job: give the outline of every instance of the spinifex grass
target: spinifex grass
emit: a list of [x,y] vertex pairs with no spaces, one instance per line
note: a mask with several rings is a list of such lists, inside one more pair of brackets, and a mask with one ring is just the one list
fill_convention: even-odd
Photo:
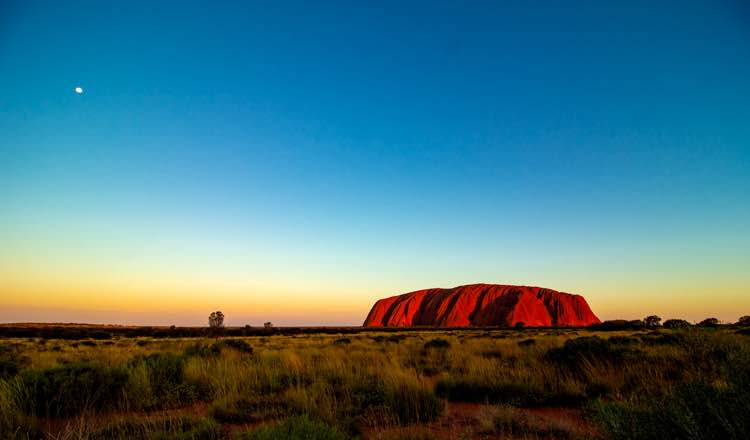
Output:
[[[468,438],[509,435],[558,438],[576,436],[576,429],[558,426],[526,414],[520,407],[574,407],[599,426],[584,433],[588,437],[647,437],[651,434],[706,437],[705,425],[727,438],[745,438],[750,434],[747,414],[750,361],[750,338],[731,329],[695,329],[628,332],[597,332],[565,330],[528,329],[520,331],[479,330],[279,336],[269,335],[238,338],[116,338],[83,345],[84,340],[0,339],[0,438],[100,438],[107,437],[214,438],[221,437],[270,438],[276,433],[298,433],[308,429],[325,438],[355,437],[390,428],[429,432],[429,424],[444,417],[446,401],[486,405],[486,415],[465,427]],[[666,408],[665,417],[657,417],[659,408]],[[635,422],[639,431],[628,430]]]

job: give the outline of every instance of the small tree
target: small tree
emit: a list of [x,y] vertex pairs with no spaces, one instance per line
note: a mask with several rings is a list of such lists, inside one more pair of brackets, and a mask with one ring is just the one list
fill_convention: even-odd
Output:
[[272,322],[265,322],[264,324],[264,328],[267,329],[272,329],[273,327],[273,326]]
[[655,315],[650,315],[652,316],[648,316],[643,320],[645,327],[650,328],[655,328],[659,327],[662,319],[659,316]]
[[664,328],[673,329],[687,328],[691,326],[691,325],[688,321],[681,319],[668,319],[663,323]]
[[208,320],[210,328],[214,329],[223,328],[224,326],[224,314],[220,311],[215,311],[210,314]]
[[719,326],[720,322],[717,318],[707,318],[699,323],[698,325],[702,327],[714,327]]
[[635,320],[631,320],[627,321],[627,324],[630,329],[642,329],[646,326],[643,320],[639,320],[637,319]]
[[741,326],[750,326],[750,316],[748,316],[747,315],[739,318],[737,324]]

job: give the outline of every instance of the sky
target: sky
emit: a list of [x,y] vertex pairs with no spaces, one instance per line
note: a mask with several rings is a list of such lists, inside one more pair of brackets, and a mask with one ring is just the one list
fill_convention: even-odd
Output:
[[429,287],[448,287],[479,282],[541,286],[583,295],[601,319],[638,318],[655,313],[665,318],[734,320],[750,311],[750,4],[740,1],[688,1],[308,2],[43,2],[0,1],[0,315],[0,322],[46,321],[166,325],[204,325],[211,310],[223,310],[228,325],[360,325],[375,299]]

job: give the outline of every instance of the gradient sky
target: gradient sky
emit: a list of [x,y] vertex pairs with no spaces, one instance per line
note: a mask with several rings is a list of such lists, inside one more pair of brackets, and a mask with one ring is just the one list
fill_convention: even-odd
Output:
[[583,294],[601,319],[639,318],[649,314],[698,320],[712,315],[728,322],[750,312],[750,5],[743,1],[351,2],[42,2],[0,1],[0,322],[59,321],[203,325],[210,310],[223,309],[229,324],[360,325],[375,299],[427,287],[448,287],[477,282],[536,285]]

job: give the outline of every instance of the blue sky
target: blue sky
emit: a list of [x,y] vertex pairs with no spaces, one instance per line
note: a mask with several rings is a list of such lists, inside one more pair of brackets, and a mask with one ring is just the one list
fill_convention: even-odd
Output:
[[[750,196],[750,6],[741,2],[473,2],[248,2],[122,2],[3,2],[0,9],[0,216],[0,287],[8,313],[1,320],[68,317],[142,322],[185,295],[192,295],[177,320],[203,322],[204,308],[225,305],[228,322],[272,316],[281,323],[359,324],[374,299],[420,288],[482,282],[529,284],[582,293],[603,318],[659,313],[696,319],[709,314],[728,320],[750,312]],[[145,298],[127,299],[128,286],[140,289]],[[343,304],[329,313],[312,305]],[[51,308],[40,316],[28,311]]]

